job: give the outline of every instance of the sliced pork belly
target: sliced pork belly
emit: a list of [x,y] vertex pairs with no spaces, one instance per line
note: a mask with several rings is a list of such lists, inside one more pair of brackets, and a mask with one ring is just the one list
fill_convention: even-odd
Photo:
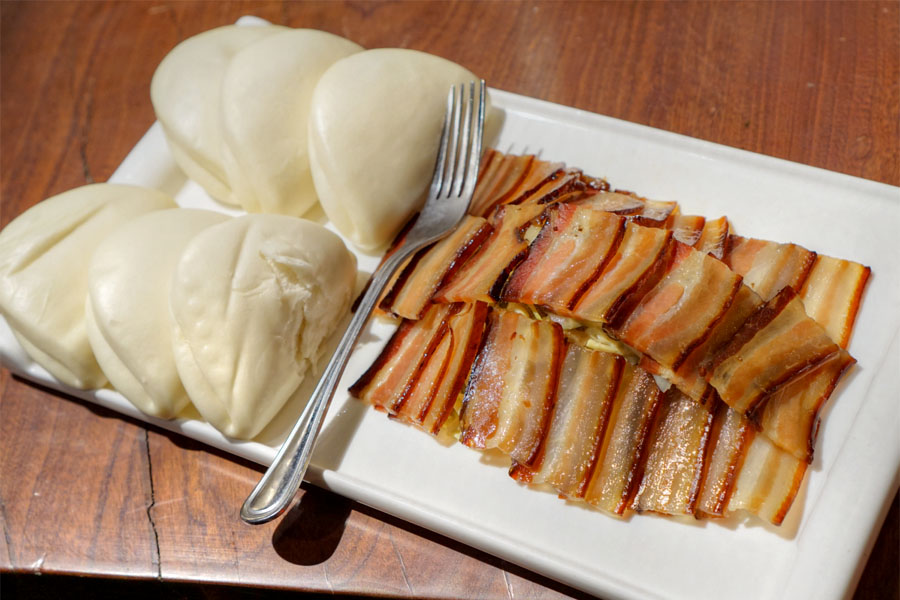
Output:
[[[666,228],[677,209],[677,203],[673,202],[654,201],[643,198],[631,192],[623,191],[608,191],[601,187],[597,193],[586,194],[576,201],[581,205],[617,214],[626,217],[639,225],[650,227]],[[582,181],[587,179],[582,175]]]
[[713,413],[709,407],[695,402],[672,386],[664,395],[652,437],[641,482],[631,507],[638,512],[647,511],[673,515],[693,515],[701,485],[705,454],[713,419]]
[[482,303],[452,305],[445,318],[447,327],[432,352],[424,357],[425,363],[414,383],[406,388],[398,401],[394,403],[393,408],[396,418],[417,426],[433,434],[438,433],[452,412],[465,384],[479,346],[489,310],[488,306]]
[[693,246],[700,240],[706,220],[704,216],[675,214],[671,218],[668,224],[668,228],[672,229],[674,238],[680,242],[688,246]]
[[665,264],[667,252],[670,248],[669,241],[673,233],[668,230],[642,227],[632,223],[627,223],[623,237],[614,254],[604,265],[598,277],[588,288],[572,308],[572,315],[581,321],[600,324],[612,322],[620,311],[626,311],[630,308],[629,304],[636,298],[641,298],[640,290],[654,283],[661,265]]
[[568,344],[562,365],[553,415],[538,459],[532,469],[515,463],[510,473],[517,480],[553,486],[563,498],[583,498],[589,474],[595,465],[625,361],[621,356],[587,349],[573,344]]
[[806,315],[803,304],[792,288],[786,287],[749,318],[726,346],[718,352],[710,365],[703,367],[709,382],[727,404],[742,414],[751,413],[770,394],[796,377],[813,368],[840,350],[820,325]]
[[795,244],[786,244],[731,235],[729,237],[728,250],[724,259],[729,267],[744,278],[744,283],[752,288],[764,301],[768,301],[783,288],[789,286],[799,291],[816,259],[816,253],[807,250]]
[[531,222],[545,210],[544,206],[533,204],[523,206],[503,205],[492,215],[491,223],[494,229],[470,259],[457,271],[448,280],[436,293],[433,300],[440,303],[485,301],[494,302],[499,299],[500,293],[510,272],[524,259],[529,245],[523,234]]
[[533,155],[516,156],[503,154],[489,148],[482,160],[478,180],[468,212],[476,216],[487,216],[495,206],[502,203],[516,192],[527,176],[535,159]]
[[747,418],[720,401],[714,403],[714,417],[709,442],[707,446],[702,485],[695,509],[698,515],[720,517],[724,515],[730,499],[748,447],[756,431],[752,423]]
[[379,305],[380,310],[395,316],[414,320],[421,318],[436,290],[465,263],[491,233],[492,227],[482,217],[466,216],[452,233],[435,244],[417,253],[404,268],[383,297]]
[[607,212],[614,213],[621,216],[629,216],[640,215],[645,208],[646,202],[635,195],[617,192],[607,191],[603,191],[584,197],[579,200],[580,205]]
[[530,468],[536,458],[552,412],[564,348],[564,337],[560,325],[547,321],[536,321],[514,312],[495,309],[491,313],[481,346],[466,389],[460,416],[460,441],[470,447],[484,449],[497,448],[511,457],[513,461]]
[[395,414],[397,408],[418,378],[430,355],[446,333],[448,328],[446,317],[452,312],[459,310],[460,306],[442,305],[435,305],[427,312],[422,320],[402,322],[378,357],[369,368],[350,388],[351,395],[391,414]]
[[820,255],[816,260],[800,292],[800,296],[808,315],[821,324],[835,342],[843,348],[847,348],[860,304],[861,297],[871,272],[870,268],[854,262]]
[[650,227],[666,227],[672,215],[677,214],[678,208],[677,202],[667,201],[658,201],[641,198],[644,202],[644,207],[640,213],[634,217],[637,224]]
[[521,202],[521,198],[539,188],[545,183],[559,178],[565,170],[564,164],[539,160],[531,155],[522,156],[506,155],[489,149],[482,161],[482,168],[479,174],[479,180],[469,208],[469,215],[486,216],[497,207],[503,204]]
[[621,515],[629,505],[640,481],[644,456],[650,432],[662,394],[651,375],[645,371],[626,363],[611,411],[597,463],[592,473],[583,498],[594,506],[610,513]]
[[731,304],[720,319],[714,326],[708,337],[691,351],[677,369],[666,368],[645,356],[641,362],[642,368],[665,378],[694,400],[700,402],[706,402],[715,392],[700,371],[700,366],[713,359],[717,350],[723,347],[743,325],[746,320],[762,305],[762,299],[746,286],[740,286]]
[[549,308],[560,315],[568,314],[568,310],[599,274],[602,268],[615,251],[624,233],[625,223],[624,219],[613,214],[569,204],[557,204],[548,211],[548,217],[538,236],[530,246],[528,257],[516,269],[502,292],[502,300]]
[[855,361],[846,351],[841,350],[781,388],[767,399],[759,413],[751,416],[759,423],[760,430],[777,445],[799,459],[811,463],[818,429],[818,413],[831,394],[841,376]]
[[754,435],[748,446],[732,493],[725,512],[744,510],[776,525],[780,525],[790,508],[798,492],[807,468],[807,462],[798,459],[788,452],[779,448],[764,435]]
[[533,204],[545,205],[556,202],[568,194],[575,193],[578,198],[586,188],[585,184],[580,179],[581,171],[576,169],[568,169],[560,168],[542,181],[538,185],[531,188],[522,187],[520,194],[509,199],[507,203],[520,205]]
[[699,238],[693,247],[702,252],[710,255],[719,260],[723,260],[729,239],[730,225],[725,216],[712,220],[706,220],[703,229]]
[[666,368],[677,369],[691,351],[703,342],[731,304],[741,285],[741,278],[716,259],[676,241],[676,251],[671,265],[663,277],[642,299],[621,326],[613,325],[614,331],[620,339]]

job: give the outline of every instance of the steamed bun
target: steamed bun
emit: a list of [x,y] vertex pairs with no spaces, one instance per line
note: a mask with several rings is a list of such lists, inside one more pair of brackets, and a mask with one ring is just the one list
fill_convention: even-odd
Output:
[[227,436],[246,439],[256,436],[299,388],[300,383],[317,359],[324,338],[332,333],[351,303],[356,278],[356,260],[337,235],[310,221],[279,215],[246,215],[206,229],[190,241],[174,271],[169,305],[173,319],[173,348],[177,369],[193,404],[207,421]]
[[213,29],[188,38],[171,50],[157,68],[151,82],[151,99],[156,115],[162,126],[174,158],[185,174],[203,187],[211,196],[224,203],[237,204],[232,195],[225,170],[223,152],[224,141],[221,131],[221,115],[220,104],[222,80],[231,58],[246,46],[269,35],[287,30],[279,26],[244,26],[230,25]]
[[309,168],[307,136],[307,124],[311,97],[317,81],[330,65],[340,59],[362,50],[361,46],[333,34],[309,29],[290,29],[275,33],[245,47],[232,58],[225,72],[221,92],[222,125],[226,144],[225,171],[235,197],[246,211],[300,216],[318,202]]
[[88,270],[88,296],[86,304],[86,321],[88,337],[98,362],[112,386],[144,413],[163,418],[174,418],[190,402],[177,373],[172,352],[171,320],[169,310],[169,290],[173,272],[182,252],[192,238],[208,227],[225,221],[230,217],[213,211],[175,208],[146,214],[124,224],[108,237],[95,251]]
[[93,184],[67,191],[37,204],[12,221],[0,234],[0,310],[28,354],[61,382],[82,389],[102,387],[106,379],[95,358],[87,337],[84,320],[88,264],[95,249],[105,237],[122,224],[144,213],[175,207],[173,199],[162,192],[134,186],[111,184]]
[[477,80],[476,76],[463,67],[442,58],[413,50],[397,49],[377,49],[354,54],[335,63],[321,78],[314,92],[310,109],[309,138],[310,163],[317,193],[326,215],[341,233],[362,249],[371,251],[390,241],[408,219],[422,206],[437,155],[449,86]]

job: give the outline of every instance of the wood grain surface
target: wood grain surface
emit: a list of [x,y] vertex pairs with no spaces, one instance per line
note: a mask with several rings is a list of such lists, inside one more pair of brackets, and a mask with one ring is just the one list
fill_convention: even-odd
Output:
[[[105,181],[154,120],[148,89],[155,67],[174,45],[189,36],[250,13],[280,24],[328,30],[371,48],[392,46],[424,50],[463,64],[498,88],[694,137],[894,185],[900,185],[900,3],[888,2],[25,2],[0,2],[0,226],[46,197],[88,182]],[[126,593],[159,597],[160,585],[180,585],[178,594],[192,596],[190,581],[362,595],[441,598],[531,598],[584,597],[579,592],[327,492],[307,487],[284,519],[256,528],[241,523],[236,511],[262,472],[259,468],[191,441],[21,381],[0,369],[0,564],[6,592],[25,597],[86,585],[57,575],[96,575],[92,589]],[[898,513],[896,499],[857,588],[856,598],[898,598]],[[236,588],[205,588],[197,597],[228,597]]]

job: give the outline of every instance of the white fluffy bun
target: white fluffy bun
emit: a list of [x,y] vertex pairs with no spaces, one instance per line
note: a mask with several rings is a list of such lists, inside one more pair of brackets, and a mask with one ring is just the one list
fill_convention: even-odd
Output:
[[222,125],[228,150],[225,157],[225,171],[235,197],[246,211],[301,216],[317,202],[308,160],[307,125],[312,94],[316,83],[329,66],[340,59],[363,50],[361,46],[334,34],[308,29],[291,29],[279,32],[250,44],[233,57],[225,72],[221,90]]
[[93,252],[103,239],[122,224],[147,212],[176,207],[173,198],[159,191],[133,186],[110,184],[94,184],[73,189],[39,203],[12,221],[0,234],[0,310],[28,354],[59,380],[71,386],[85,389],[101,387],[107,382],[92,352],[85,329],[85,299],[87,295],[87,268]]
[[202,230],[228,220],[226,215],[212,211],[176,208],[146,214],[124,224],[108,237],[95,251],[88,270],[88,298],[86,306],[86,321],[88,337],[98,362],[111,384],[142,412],[162,418],[174,418],[190,402],[177,373],[172,352],[171,320],[169,310],[169,289],[175,266],[188,242]]
[[403,225],[422,205],[436,159],[447,94],[451,85],[470,82],[477,78],[470,71],[445,59],[413,50],[397,49],[377,49],[358,53],[337,62],[323,75],[313,94],[309,126],[310,161],[317,194],[327,216],[342,234],[363,250],[372,251],[390,241]]
[[258,434],[295,392],[317,357],[325,337],[331,334],[351,303],[356,278],[356,260],[338,236],[316,223],[292,217],[272,215],[247,215],[209,228],[197,235],[188,245],[175,269],[169,301],[174,323],[174,353],[179,375],[194,405],[206,420],[227,436],[248,439]]
[[186,175],[198,183],[213,197],[222,202],[235,205],[225,171],[223,152],[224,141],[221,131],[220,104],[222,80],[229,61],[239,51],[248,45],[271,34],[287,30],[279,26],[244,26],[230,25],[213,29],[188,38],[171,50],[157,68],[151,82],[151,99],[156,115],[162,126],[174,158]]

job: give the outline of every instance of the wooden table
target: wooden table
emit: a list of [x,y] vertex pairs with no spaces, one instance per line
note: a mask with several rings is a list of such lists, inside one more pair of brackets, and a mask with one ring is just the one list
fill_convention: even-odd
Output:
[[[494,87],[776,157],[896,185],[900,184],[899,3],[841,2],[776,3],[372,2],[68,2],[0,3],[2,19],[2,225],[45,197],[88,182],[105,180],[154,120],[148,88],[155,67],[177,41],[251,13],[277,23],[333,31],[367,47],[398,46],[429,51],[467,66]],[[281,521],[251,528],[237,519],[237,508],[259,477],[262,469],[182,438],[18,380],[0,369],[0,561],[5,589],[26,596],[38,590],[116,590],[151,597],[174,585],[186,596],[198,591],[185,581],[370,595],[483,598],[581,596],[578,592],[319,489],[305,488],[301,502]],[[898,515],[895,501],[858,587],[857,598],[898,598]],[[111,578],[70,579],[51,576],[68,574]]]

